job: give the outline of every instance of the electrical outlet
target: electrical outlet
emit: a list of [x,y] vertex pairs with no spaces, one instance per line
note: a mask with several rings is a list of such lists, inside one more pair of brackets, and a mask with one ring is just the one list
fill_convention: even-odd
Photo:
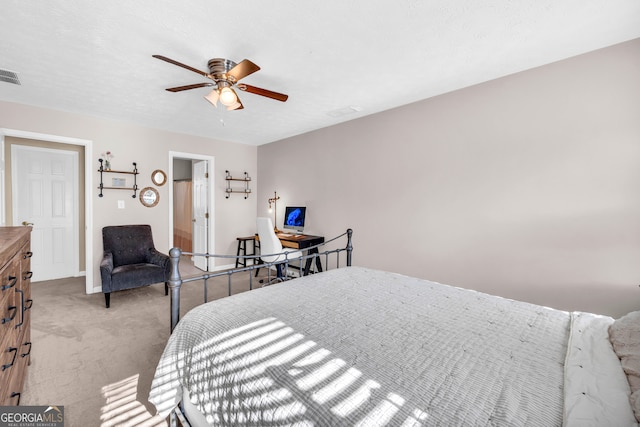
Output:
[[124,209],[125,207],[125,201],[123,200],[118,200],[118,209]]

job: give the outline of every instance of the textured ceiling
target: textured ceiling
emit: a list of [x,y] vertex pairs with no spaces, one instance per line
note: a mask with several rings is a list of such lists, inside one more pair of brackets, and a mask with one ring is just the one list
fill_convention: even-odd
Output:
[[[183,2],[159,0],[111,1],[63,0],[3,0],[0,15],[0,68],[18,73],[21,86],[0,82],[0,100],[127,121],[149,127],[255,145],[263,144],[381,111],[628,40],[640,37],[640,0],[541,0],[529,1],[495,0],[478,1],[414,0],[325,0],[321,2],[298,0],[233,1],[195,0]],[[220,56],[238,62],[246,57],[263,68],[242,81],[248,84],[290,95],[285,103],[239,91],[245,109],[238,111],[217,110],[202,98],[210,89],[202,88],[176,93],[166,92],[164,88],[209,81],[194,73],[151,57],[157,53],[207,72],[207,60]]]

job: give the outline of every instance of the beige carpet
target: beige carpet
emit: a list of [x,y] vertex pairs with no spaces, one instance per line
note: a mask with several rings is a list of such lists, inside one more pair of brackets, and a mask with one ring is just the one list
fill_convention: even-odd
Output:
[[[160,284],[111,294],[111,308],[106,310],[103,293],[86,295],[84,277],[32,283],[33,306],[31,322],[32,354],[21,405],[64,405],[66,427],[114,426],[118,425],[145,426],[164,425],[164,420],[155,420],[151,417],[156,411],[147,399],[154,371],[170,332],[170,297],[164,295],[164,285]],[[203,281],[198,281],[182,285],[181,316],[203,301]],[[208,280],[208,301],[227,295],[227,278]],[[233,284],[233,293],[248,291],[248,273],[243,273],[239,280]],[[184,277],[195,274],[196,269],[184,263],[181,270]],[[261,285],[254,279],[254,287]]]

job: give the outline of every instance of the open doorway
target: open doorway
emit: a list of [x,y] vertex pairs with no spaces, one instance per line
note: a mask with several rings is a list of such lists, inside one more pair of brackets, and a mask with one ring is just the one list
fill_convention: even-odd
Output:
[[[171,246],[180,248],[184,252],[190,252],[196,254],[214,253],[214,228],[215,220],[213,204],[213,194],[214,182],[213,177],[214,157],[185,153],[170,152],[170,159],[169,178],[171,183],[169,200],[171,208],[170,215],[170,226]],[[181,261],[192,263],[194,267],[204,271],[212,271],[213,265],[207,257],[195,255]]]
[[175,158],[173,162],[173,246],[179,248],[185,252],[192,252],[193,246],[193,204],[192,159]]

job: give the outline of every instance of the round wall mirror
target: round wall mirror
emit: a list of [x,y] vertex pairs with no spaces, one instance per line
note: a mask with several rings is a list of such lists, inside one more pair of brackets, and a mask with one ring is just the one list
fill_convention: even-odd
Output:
[[143,205],[147,207],[153,207],[157,205],[159,201],[159,194],[155,188],[150,187],[146,187],[140,191],[140,200]]
[[165,184],[167,179],[165,172],[159,169],[158,169],[154,171],[153,171],[152,175],[151,175],[153,183],[158,186],[161,186]]

